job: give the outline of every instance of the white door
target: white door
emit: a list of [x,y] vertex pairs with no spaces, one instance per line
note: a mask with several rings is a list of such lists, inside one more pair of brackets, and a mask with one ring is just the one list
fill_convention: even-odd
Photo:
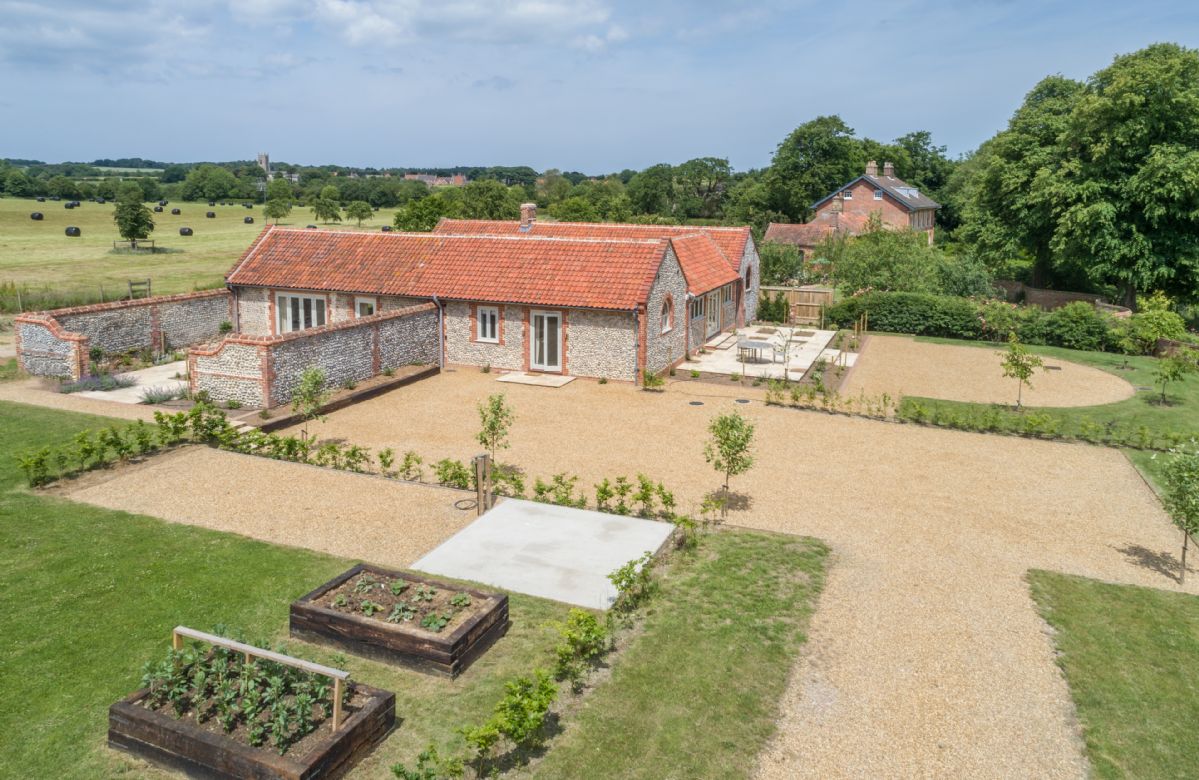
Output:
[[710,337],[716,334],[720,328],[720,292],[708,294],[705,298],[706,318],[706,335]]
[[532,337],[530,345],[530,369],[545,371],[561,371],[561,315],[558,313],[533,311],[531,315],[532,325]]

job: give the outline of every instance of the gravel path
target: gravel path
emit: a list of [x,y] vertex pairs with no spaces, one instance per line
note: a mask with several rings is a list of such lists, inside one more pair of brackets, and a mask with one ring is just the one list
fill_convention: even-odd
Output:
[[436,487],[416,485],[195,446],[183,448],[138,465],[88,475],[77,482],[67,483],[61,492],[74,500],[239,534],[277,544],[297,546],[388,566],[406,567],[474,519],[474,512],[455,509],[452,504],[468,494]]
[[112,402],[84,397],[77,394],[62,394],[46,388],[40,379],[24,379],[0,383],[0,400],[35,405],[64,410],[131,420],[140,419],[153,422],[154,407],[143,405]]
[[[1029,568],[1046,568],[1114,581],[1177,589],[1174,580],[1148,563],[1154,554],[1176,555],[1177,538],[1154,496],[1119,452],[1103,448],[931,429],[734,403],[731,396],[758,397],[757,392],[730,386],[680,382],[658,395],[625,386],[578,381],[559,389],[499,385],[492,376],[460,369],[334,413],[313,432],[371,446],[418,450],[428,461],[446,456],[466,459],[477,451],[475,404],[489,393],[505,392],[518,418],[502,460],[522,464],[532,476],[566,471],[582,475],[581,484],[641,470],[676,491],[683,509],[693,509],[719,479],[701,457],[706,424],[716,412],[738,408],[758,423],[756,466],[732,484],[747,496],[748,508],[730,513],[730,523],[820,537],[832,544],[836,560],[811,628],[811,641],[784,702],[777,736],[762,756],[761,777],[898,776],[1084,776],[1087,770],[1066,685],[1056,666],[1048,629],[1036,613],[1023,576]],[[1199,577],[1192,577],[1187,590],[1199,590]]]
[[[919,342],[910,337],[871,334],[841,390],[844,395],[876,396],[886,393],[895,398],[905,395],[973,402],[1014,404],[1017,390],[1016,380],[1004,378],[998,353],[1003,347],[988,348]],[[1134,387],[1123,379],[1095,368],[1053,358],[1045,358],[1045,366],[1057,366],[1060,370],[1036,371],[1031,388],[1025,387],[1023,400],[1026,405],[1049,407],[1087,406],[1116,402],[1134,396]]]

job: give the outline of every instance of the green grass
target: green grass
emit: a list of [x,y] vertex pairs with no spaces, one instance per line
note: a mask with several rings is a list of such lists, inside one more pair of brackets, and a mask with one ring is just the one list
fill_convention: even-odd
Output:
[[[126,294],[128,280],[151,278],[154,294],[171,294],[221,286],[224,275],[265,224],[261,204],[247,210],[240,205],[208,207],[206,202],[170,202],[163,213],[155,214],[156,229],[151,237],[166,252],[153,254],[120,254],[112,252],[112,242],[120,239],[112,220],[113,203],[99,204],[86,201],[73,210],[64,209],[62,201],[38,203],[33,199],[0,198],[0,310],[14,311],[17,303],[9,285],[29,288],[26,293],[66,304],[99,300],[101,285],[107,300]],[[295,207],[283,224],[301,226],[314,222],[309,207]],[[361,228],[374,232],[393,219],[394,210],[381,210]],[[81,227],[82,237],[66,238],[63,230],[69,225]],[[195,235],[184,238],[177,233],[180,226],[192,227]],[[45,219],[39,222],[29,219],[30,212],[41,211]],[[254,225],[243,224],[244,216],[254,216]],[[168,211],[177,206],[183,213],[173,217]],[[216,211],[217,218],[206,219],[205,212]],[[356,229],[353,223],[340,229]]]
[[[937,409],[961,413],[993,409],[1006,418],[1033,411],[1047,415],[1058,421],[1063,434],[1077,437],[1085,432],[1087,426],[1103,428],[1110,425],[1133,431],[1143,427],[1152,434],[1163,437],[1167,434],[1199,434],[1199,374],[1193,374],[1168,387],[1168,405],[1159,405],[1160,393],[1157,389],[1139,391],[1131,398],[1111,404],[1082,407],[1049,408],[1027,407],[1024,413],[1013,412],[1009,407],[915,397],[911,397],[931,411]],[[1156,358],[1074,350],[1054,347],[1030,346],[1029,350],[1046,357],[1087,365],[1107,372],[1126,380],[1135,387],[1154,387],[1153,373]],[[918,338],[919,341],[985,348],[998,352],[1003,348],[994,344],[938,338]],[[1156,470],[1149,454],[1129,453],[1134,463],[1152,477]],[[1034,385],[1043,372],[1038,372],[1032,379]],[[1014,403],[1015,381],[1008,379],[1012,386]]]
[[[220,622],[253,638],[286,641],[288,603],[353,563],[327,555],[272,545],[237,536],[74,503],[28,492],[10,454],[67,441],[78,431],[110,424],[104,418],[0,402],[0,432],[9,454],[0,459],[0,681],[5,706],[0,708],[0,778],[121,776],[139,772],[132,761],[104,748],[107,706],[137,687],[142,664],[166,652],[171,627],[181,623],[205,630]],[[690,563],[669,566],[642,632],[615,661],[613,678],[595,688],[535,769],[540,776],[660,776],[662,766],[678,766],[685,776],[721,778],[746,774],[773,727],[777,706],[823,579],[825,548],[814,540],[732,530],[708,536]],[[453,746],[457,727],[485,720],[511,676],[550,666],[556,638],[548,623],[565,619],[566,605],[511,593],[509,633],[457,680],[421,674],[291,641],[291,652],[350,670],[356,680],[397,692],[397,730],[359,766],[358,776],[383,777],[394,762],[412,763],[427,743]]]
[[1059,663],[1065,674],[1083,727],[1087,753],[1096,776],[1104,778],[1143,777],[1194,777],[1199,770],[1199,741],[1194,734],[1199,715],[1199,597],[1139,587],[1114,585],[1072,576],[1036,571],[1029,573],[1032,592],[1043,616],[1054,627]]
[[774,731],[778,703],[794,660],[805,640],[807,623],[822,585],[827,547],[812,539],[736,531],[708,535],[694,562],[666,580],[645,625],[644,635],[614,665],[611,680],[595,691],[571,728],[557,742],[533,773],[539,777],[602,778],[724,778],[749,777],[759,752]]

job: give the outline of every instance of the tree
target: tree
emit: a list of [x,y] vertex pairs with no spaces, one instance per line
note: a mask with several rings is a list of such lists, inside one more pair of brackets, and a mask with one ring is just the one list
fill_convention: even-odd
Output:
[[326,223],[332,221],[341,222],[341,212],[339,200],[340,194],[337,188],[331,184],[321,188],[319,195],[312,203],[312,210],[315,218]]
[[770,242],[761,244],[759,248],[761,283],[767,285],[783,285],[795,280],[804,281],[800,278],[803,274],[803,259],[798,248],[794,245],[781,243]]
[[186,179],[188,172],[187,168],[182,165],[175,164],[166,166],[161,175],[161,182],[164,184],[169,183],[182,182]]
[[1148,298],[1141,301],[1140,310],[1120,323],[1120,333],[1119,346],[1128,354],[1154,354],[1158,341],[1162,339],[1181,340],[1186,337],[1186,327],[1184,319],[1172,310],[1170,300],[1159,291]]
[[726,511],[730,477],[742,474],[753,465],[754,460],[750,452],[755,428],[754,424],[736,412],[719,415],[713,419],[709,426],[710,439],[705,445],[704,453],[705,459],[715,470],[724,475],[723,491]]
[[765,174],[765,182],[770,193],[771,206],[793,221],[803,222],[809,219],[812,204],[864,172],[866,157],[861,145],[854,137],[854,132],[838,115],[818,117],[796,128],[777,148],[770,167]]
[[306,442],[308,438],[308,425],[311,420],[323,421],[324,417],[320,414],[320,410],[329,397],[325,389],[326,375],[322,368],[315,366],[310,366],[302,372],[298,385],[293,393],[292,404],[293,413],[297,414],[303,419],[302,437]]
[[848,295],[869,288],[876,290],[933,293],[941,292],[938,272],[939,250],[929,246],[925,234],[907,230],[893,230],[884,228],[878,215],[871,215],[865,232],[857,236],[834,235],[824,241],[816,250],[817,256],[830,262],[839,288]]
[[1190,537],[1199,533],[1199,453],[1191,452],[1179,452],[1168,461],[1162,471],[1165,484],[1165,506],[1174,523],[1183,533],[1183,540],[1179,580],[1180,584],[1185,584],[1186,560]]
[[131,181],[121,184],[116,193],[116,204],[113,214],[113,219],[122,238],[130,242],[131,248],[136,248],[136,241],[148,238],[155,228],[152,213],[143,201],[144,193],[137,183]]
[[1154,369],[1155,384],[1159,385],[1161,389],[1160,404],[1164,405],[1168,403],[1166,392],[1169,384],[1182,381],[1188,374],[1193,373],[1199,368],[1189,350],[1178,348],[1175,352],[1159,358]]
[[1003,373],[1006,378],[1016,378],[1018,382],[1018,395],[1016,409],[1022,408],[1022,391],[1024,386],[1032,387],[1030,380],[1037,368],[1043,368],[1043,361],[1040,356],[1030,353],[1027,348],[1021,343],[1015,331],[1009,334],[1009,346],[1005,353],[1000,353],[1003,358],[1002,363]]
[[236,197],[239,187],[238,181],[231,171],[223,167],[210,164],[205,164],[197,167],[187,174],[180,192],[183,200],[212,200],[229,197]]
[[550,214],[560,221],[577,222],[596,222],[600,220],[600,212],[590,201],[583,197],[575,196],[561,201],[553,205],[549,209]]
[[1022,254],[1032,257],[1032,284],[1038,287],[1046,287],[1052,275],[1055,255],[1052,246],[1056,228],[1057,189],[1067,163],[1067,151],[1058,143],[1085,88],[1081,83],[1059,76],[1051,76],[1038,83],[1028,94],[1009,122],[1008,127],[983,145],[972,162],[962,169],[962,177],[969,177],[961,184],[963,207],[963,238],[994,268]]
[[1058,218],[1053,248],[1087,272],[1095,283],[1118,285],[1124,305],[1135,309],[1137,290],[1154,288],[1193,300],[1199,287],[1199,126],[1199,51],[1172,44],[1155,44],[1137,52],[1115,58],[1113,64],[1093,75],[1071,114],[1060,143],[1070,150],[1070,165],[1058,188]]
[[400,230],[412,232],[427,232],[432,230],[443,217],[460,217],[461,209],[460,204],[445,197],[440,192],[417,200],[413,200],[397,210],[394,219],[394,226]]
[[374,211],[370,204],[364,201],[359,200],[352,202],[345,207],[345,214],[347,219],[356,219],[358,227],[361,227],[363,220],[369,219],[374,215]]
[[269,199],[264,206],[264,215],[268,220],[273,219],[277,222],[283,218],[289,215],[292,209],[290,200],[276,199]]
[[47,184],[47,190],[53,196],[69,199],[80,197],[78,186],[75,182],[64,176],[59,175],[51,178]]
[[674,169],[674,176],[680,209],[685,217],[713,218],[719,214],[724,196],[732,175],[728,159],[710,157],[691,159]]
[[7,194],[14,197],[27,197],[33,194],[33,184],[27,175],[22,171],[18,169],[14,169],[7,174],[4,183],[4,189]]
[[652,166],[637,174],[627,183],[627,194],[635,214],[670,214],[673,210],[673,168],[670,164],[661,163]]
[[480,419],[480,430],[476,437],[477,441],[487,449],[494,464],[497,450],[508,448],[507,436],[515,419],[515,414],[511,407],[507,405],[504,394],[493,394],[483,403],[478,404],[478,411]]
[[461,189],[463,214],[467,219],[501,220],[517,219],[519,215],[520,198],[501,182],[491,179],[483,179],[470,182]]

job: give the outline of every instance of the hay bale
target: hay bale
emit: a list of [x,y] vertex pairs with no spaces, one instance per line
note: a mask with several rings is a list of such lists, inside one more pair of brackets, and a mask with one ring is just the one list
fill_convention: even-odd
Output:
[[215,218],[217,214],[213,211],[209,211],[207,212],[206,213],[206,218]]
[[242,204],[245,208],[250,209],[254,206],[250,203],[244,203]]
[[38,221],[43,221],[44,215],[40,212],[32,212],[30,215],[31,220]]
[[207,205],[211,207],[215,206],[217,202],[209,200]]
[[159,206],[166,206],[169,202],[165,200],[160,200],[158,203]]
[[317,229],[317,225],[313,224],[309,224],[305,227],[308,229]]
[[180,215],[182,211],[178,208],[172,208],[171,210],[171,214],[174,215]]
[[162,213],[164,210],[162,206],[155,206],[153,209],[154,212]]
[[193,232],[192,228],[188,227],[182,227],[178,229],[181,236],[192,236]]
[[391,232],[392,230],[392,226],[386,225],[385,225],[381,227],[381,231],[384,232]]
[[243,219],[245,224],[253,224],[254,222],[254,218],[249,216],[248,216]]
[[74,226],[68,226],[65,230],[65,235],[69,237],[81,237],[81,228]]
[[42,203],[46,201],[46,197],[40,196],[36,198],[36,202]]
[[65,209],[74,209],[76,205],[72,202],[67,202],[63,204]]
[[96,197],[95,202],[99,204],[103,204],[106,203],[106,199],[102,198],[97,198]]

